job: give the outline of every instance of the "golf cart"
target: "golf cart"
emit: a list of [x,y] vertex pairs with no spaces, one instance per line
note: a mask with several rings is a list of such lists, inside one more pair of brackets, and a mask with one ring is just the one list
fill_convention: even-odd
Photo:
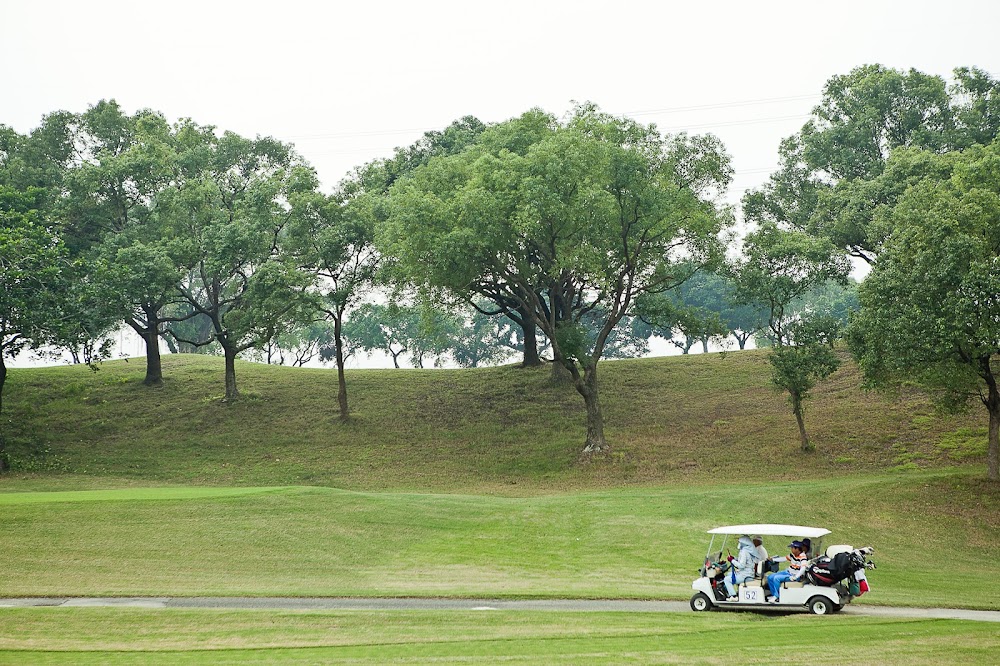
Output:
[[[699,577],[691,585],[696,592],[689,602],[693,611],[707,611],[716,608],[738,608],[807,609],[814,614],[821,615],[839,611],[854,598],[868,591],[865,570],[876,568],[868,559],[873,547],[856,548],[848,545],[832,545],[822,550],[822,539],[831,532],[822,528],[788,525],[758,524],[726,526],[708,530],[712,537]],[[728,601],[724,578],[732,573],[732,566],[725,555],[731,552],[740,537],[749,535],[799,539],[809,539],[812,544],[804,575],[797,581],[782,582],[778,602],[771,602],[767,580],[768,574],[778,571],[778,563],[766,559],[757,563],[754,577],[738,585],[736,600]],[[771,557],[786,554],[784,547],[787,542],[781,542],[781,550],[772,546]]]

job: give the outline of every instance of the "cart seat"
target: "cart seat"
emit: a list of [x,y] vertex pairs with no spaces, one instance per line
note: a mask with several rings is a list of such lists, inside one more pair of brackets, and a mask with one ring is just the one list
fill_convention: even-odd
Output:
[[761,579],[766,578],[768,573],[773,573],[778,571],[778,562],[759,561],[755,566],[755,578],[759,578]]

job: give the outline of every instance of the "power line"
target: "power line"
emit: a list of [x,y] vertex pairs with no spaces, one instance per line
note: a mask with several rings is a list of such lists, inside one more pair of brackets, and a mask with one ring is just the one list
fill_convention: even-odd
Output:
[[[722,127],[727,127],[788,121],[789,120],[806,120],[810,115],[801,115],[780,116],[715,123],[706,123],[694,125],[660,128],[663,132],[673,133]],[[311,151],[310,155],[345,155],[375,152],[386,149],[383,147],[377,148],[357,148],[345,150]],[[392,132],[372,133],[382,135],[405,133],[401,130]],[[318,135],[312,138],[335,138],[335,135]],[[347,138],[355,135],[345,135],[341,138]]]
[[[723,109],[820,98],[821,94],[810,94],[768,98],[764,98],[688,106],[628,111],[622,114],[628,116],[637,116],[667,114],[718,109]],[[382,130],[366,130],[347,132],[322,133],[303,135],[286,135],[287,140],[301,139],[348,138],[376,136],[401,135],[437,130],[441,128],[423,127],[417,128]],[[749,123],[769,121],[773,119],[759,119],[761,120],[737,121],[739,123],[745,122]],[[734,123],[723,123],[711,126],[720,126]]]
[[798,114],[799,115],[781,116],[715,123],[705,123],[681,127],[677,127],[661,128],[667,132],[679,132],[709,128],[736,126],[793,120],[804,120],[810,117],[808,114],[804,115]]
[[809,94],[807,95],[799,95],[769,98],[763,98],[748,100],[681,107],[671,107],[660,109],[641,110],[625,112],[625,115],[631,116],[646,115],[669,113],[675,113],[714,109],[767,104],[779,102],[796,101],[821,98],[822,94]]

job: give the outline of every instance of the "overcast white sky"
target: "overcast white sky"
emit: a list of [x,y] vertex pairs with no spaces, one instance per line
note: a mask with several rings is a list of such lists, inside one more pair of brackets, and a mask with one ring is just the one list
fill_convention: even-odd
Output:
[[146,106],[161,111],[171,120],[187,117],[246,135],[270,135],[291,142],[316,169],[328,191],[353,168],[469,113],[487,122],[507,119],[536,105],[560,115],[576,100],[592,100],[608,111],[655,123],[664,131],[712,132],[721,138],[732,156],[737,174],[729,198],[736,203],[746,188],[760,185],[777,162],[778,142],[802,126],[828,78],[869,62],[948,76],[956,66],[978,66],[1000,77],[1000,4],[993,0],[792,2],[706,2],[553,0],[365,2],[246,1],[0,0],[0,122],[25,133],[37,125],[43,115],[56,110],[82,111],[102,98],[114,98],[130,112]]

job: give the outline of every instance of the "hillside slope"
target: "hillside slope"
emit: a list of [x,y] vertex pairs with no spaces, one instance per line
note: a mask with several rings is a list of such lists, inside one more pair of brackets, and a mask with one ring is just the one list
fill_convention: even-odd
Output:
[[601,366],[601,387],[607,434],[614,450],[608,459],[580,462],[585,423],[582,400],[570,385],[553,382],[548,368],[527,370],[511,366],[470,370],[353,370],[347,376],[353,419],[345,425],[336,420],[336,372],[240,363],[237,372],[244,399],[223,403],[223,359],[193,355],[171,355],[164,358],[165,386],[143,387],[143,361],[108,361],[95,373],[81,366],[11,370],[5,393],[5,431],[15,473],[106,478],[150,482],[222,485],[324,485],[358,489],[518,492],[637,484],[814,478],[868,471],[966,464],[984,466],[986,419],[976,410],[958,417],[938,415],[924,396],[913,391],[891,396],[863,393],[857,368],[848,358],[839,372],[816,388],[807,406],[806,425],[818,452],[800,454],[795,423],[784,397],[770,388],[766,352],[744,352],[608,362]]

